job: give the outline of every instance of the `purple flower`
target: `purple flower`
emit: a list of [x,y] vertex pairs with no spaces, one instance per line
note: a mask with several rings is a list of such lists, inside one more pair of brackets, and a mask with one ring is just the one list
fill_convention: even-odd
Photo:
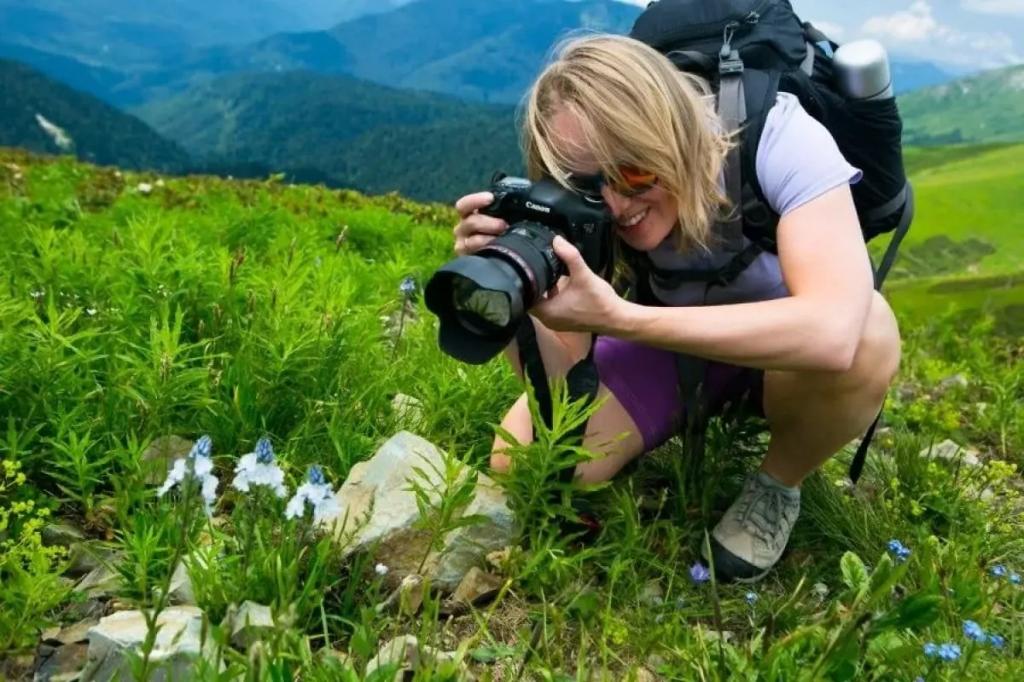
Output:
[[986,638],[984,631],[977,622],[970,620],[966,620],[963,624],[963,632],[965,637],[974,641],[984,641]]
[[706,582],[710,579],[711,575],[707,567],[705,567],[702,563],[698,562],[691,566],[689,572],[691,579],[694,583],[700,584]]

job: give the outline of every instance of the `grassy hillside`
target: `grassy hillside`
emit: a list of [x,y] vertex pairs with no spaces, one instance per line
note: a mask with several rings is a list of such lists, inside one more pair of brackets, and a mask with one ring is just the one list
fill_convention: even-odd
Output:
[[1024,140],[1024,64],[985,72],[946,84],[923,89],[901,96],[898,103],[904,119],[904,142],[909,145],[970,144]]
[[[495,424],[522,389],[506,362],[464,366],[437,350],[435,320],[415,293],[406,300],[398,284],[411,276],[418,290],[451,253],[451,208],[271,181],[238,182],[208,177],[162,178],[0,150],[0,330],[0,411],[5,420],[0,455],[0,677],[31,677],[41,630],[126,608],[160,609],[178,557],[186,557],[198,605],[225,666],[199,678],[358,680],[382,644],[406,632],[453,655],[451,662],[424,663],[416,679],[456,680],[461,668],[481,679],[890,680],[1013,679],[1024,664],[1024,512],[1018,467],[1024,464],[1024,378],[1019,337],[1000,336],[985,318],[967,327],[943,316],[904,326],[904,361],[863,479],[855,490],[843,485],[848,450],[804,484],[801,517],[787,553],[769,578],[755,586],[715,584],[690,578],[700,542],[764,453],[756,429],[716,424],[705,462],[685,461],[678,439],[643,457],[602,490],[572,492],[589,500],[604,526],[585,544],[559,530],[570,511],[556,502],[560,488],[525,465],[503,480],[517,525],[515,540],[489,569],[500,574],[501,592],[489,603],[441,616],[441,596],[427,591],[422,607],[385,605],[389,590],[371,555],[346,558],[304,518],[285,522],[282,500],[230,487],[237,459],[262,436],[270,437],[291,490],[304,480],[307,464],[320,463],[333,487],[399,428],[414,430],[453,454],[454,479],[486,468]],[[216,487],[210,520],[187,492],[156,496],[165,463],[142,456],[154,439],[170,434],[212,436]],[[78,528],[85,539],[70,542],[107,558],[119,581],[103,598],[90,597],[63,579],[73,565],[46,525],[57,520]],[[222,617],[246,598],[270,605],[275,621],[252,648],[232,644]],[[927,460],[917,453],[948,437],[978,450],[979,466]],[[572,452],[545,439],[516,453],[541,467]],[[398,391],[421,401],[421,416],[391,406]],[[931,644],[957,645],[956,662],[936,659]],[[423,520],[447,529],[441,507]],[[893,539],[910,549],[896,555]]]
[[968,310],[986,308],[995,313],[1004,329],[1024,334],[1024,216],[1019,209],[1024,186],[1024,145],[963,146],[907,149],[907,167],[914,185],[917,209],[915,219],[885,289],[891,299],[916,319],[925,319],[950,309]]

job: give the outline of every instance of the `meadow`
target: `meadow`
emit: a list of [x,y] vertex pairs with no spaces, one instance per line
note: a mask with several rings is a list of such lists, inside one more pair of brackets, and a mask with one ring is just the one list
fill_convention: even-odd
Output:
[[[907,250],[967,248],[974,256],[936,276],[905,270],[894,277],[892,292],[904,339],[904,360],[862,479],[855,487],[843,480],[852,450],[841,454],[805,483],[801,520],[779,568],[755,586],[717,584],[691,571],[706,532],[731,501],[764,447],[763,423],[715,421],[704,462],[682,462],[678,439],[640,459],[606,487],[577,491],[605,521],[600,533],[585,540],[564,531],[573,513],[557,483],[529,473],[581,454],[547,431],[517,453],[528,463],[502,480],[515,518],[516,539],[494,567],[503,584],[495,599],[458,616],[441,614],[441,597],[428,592],[420,609],[387,610],[384,577],[369,554],[341,555],[307,517],[286,518],[284,500],[227,486],[240,458],[267,437],[292,491],[316,464],[334,488],[387,438],[404,428],[431,440],[467,472],[485,472],[496,423],[522,388],[507,364],[462,365],[438,350],[436,321],[418,295],[434,269],[451,257],[452,208],[281,182],[159,177],[0,149],[0,461],[0,677],[32,678],[43,631],[117,609],[140,609],[152,615],[169,604],[168,588],[178,560],[186,559],[205,628],[222,664],[196,668],[197,679],[359,680],[382,643],[404,633],[452,656],[421,660],[414,679],[930,680],[1019,678],[1024,665],[1024,484],[1024,375],[1021,338],[1007,322],[1021,296],[1020,146],[911,156],[921,210]],[[143,457],[155,439],[209,436],[216,487],[208,516],[189,485],[158,496],[169,462]],[[247,598],[270,606],[275,624],[258,640],[239,647],[220,623]],[[71,573],[84,554],[108,563],[118,587],[100,599],[76,589]],[[132,677],[148,680],[159,667],[143,646],[132,663]],[[922,455],[948,438],[968,450],[947,459]],[[402,392],[423,405],[416,415],[395,409],[391,399]],[[75,528],[74,541],[55,540],[54,527]],[[395,679],[386,666],[367,679]],[[560,413],[578,416],[580,407],[561,403]]]

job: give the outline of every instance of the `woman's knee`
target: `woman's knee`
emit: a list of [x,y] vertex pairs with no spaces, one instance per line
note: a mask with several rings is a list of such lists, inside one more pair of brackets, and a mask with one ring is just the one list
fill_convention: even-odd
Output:
[[[528,400],[525,391],[515,402],[502,419],[501,426],[520,443],[529,443],[533,437],[533,430],[531,418],[528,407]],[[490,466],[492,470],[503,473],[508,471],[511,459],[506,452],[511,443],[506,442],[500,435],[496,434],[492,446],[490,461]]]
[[901,341],[897,321],[891,308],[881,294],[875,292],[868,318],[851,367],[844,378],[851,387],[884,397],[898,370],[901,356]]

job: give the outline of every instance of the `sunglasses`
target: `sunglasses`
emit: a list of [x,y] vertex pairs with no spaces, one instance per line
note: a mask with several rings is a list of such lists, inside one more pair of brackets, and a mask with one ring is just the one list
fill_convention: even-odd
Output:
[[602,189],[606,184],[616,193],[627,198],[637,196],[650,190],[657,184],[658,178],[656,174],[625,164],[620,164],[617,171],[621,177],[621,182],[609,178],[602,172],[591,174],[570,174],[568,180],[580,193],[589,198],[600,199]]

